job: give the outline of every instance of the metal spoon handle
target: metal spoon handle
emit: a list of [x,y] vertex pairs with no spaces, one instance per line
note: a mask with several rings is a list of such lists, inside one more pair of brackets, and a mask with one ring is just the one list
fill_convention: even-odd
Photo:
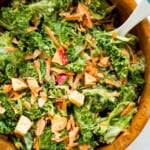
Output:
[[141,0],[141,1],[137,6],[133,12],[129,17],[120,27],[115,30],[115,32],[119,33],[118,34],[118,35],[123,36],[124,36],[135,26],[140,22],[146,17],[150,15],[150,0]]

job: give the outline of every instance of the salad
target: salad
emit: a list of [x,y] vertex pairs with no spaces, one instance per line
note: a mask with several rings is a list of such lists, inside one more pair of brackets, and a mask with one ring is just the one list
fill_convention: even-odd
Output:
[[111,144],[119,134],[126,131],[133,117],[137,111],[140,94],[144,85],[144,81],[143,76],[145,68],[145,62],[143,54],[138,45],[138,38],[130,34],[125,37],[120,37],[116,34],[109,32],[114,29],[117,24],[116,14],[114,10],[115,6],[109,4],[107,0],[30,0],[11,0],[8,7],[0,7],[0,25],[1,29],[0,36],[0,134],[6,135],[13,142],[17,149],[24,150],[93,150],[98,146],[105,144]]

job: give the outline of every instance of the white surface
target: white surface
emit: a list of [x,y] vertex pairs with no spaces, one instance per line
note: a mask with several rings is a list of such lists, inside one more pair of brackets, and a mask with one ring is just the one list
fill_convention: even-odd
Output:
[[148,121],[148,122],[143,130],[133,143],[125,150],[150,150],[150,121]]
[[[150,120],[149,120],[142,132],[140,134],[135,140],[126,150],[150,150]],[[136,0],[138,2],[141,0]],[[150,17],[148,17],[149,19],[150,21]]]

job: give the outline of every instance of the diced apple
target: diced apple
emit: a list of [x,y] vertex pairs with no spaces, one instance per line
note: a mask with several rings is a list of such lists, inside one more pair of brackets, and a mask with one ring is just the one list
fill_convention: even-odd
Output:
[[83,94],[78,92],[79,91],[72,91],[69,96],[69,101],[73,103],[74,104],[79,107],[83,105],[84,103],[84,95]]
[[20,118],[14,131],[15,133],[15,134],[23,136],[26,134],[31,127],[32,125],[32,123],[30,119],[23,115],[20,117]]
[[20,91],[28,87],[26,83],[22,80],[17,78],[13,78],[11,79],[12,81],[12,87],[14,91]]

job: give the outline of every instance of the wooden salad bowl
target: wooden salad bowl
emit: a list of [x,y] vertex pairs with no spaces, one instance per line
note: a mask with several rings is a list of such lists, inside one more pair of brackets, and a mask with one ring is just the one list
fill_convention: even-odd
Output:
[[[132,30],[132,33],[139,37],[139,45],[145,56],[146,60],[146,68],[145,75],[144,77],[146,82],[145,85],[144,89],[141,95],[141,99],[139,104],[138,111],[134,117],[129,127],[126,132],[122,133],[112,144],[104,146],[99,148],[101,150],[123,150],[126,148],[132,143],[142,130],[147,122],[150,116],[150,93],[149,95],[150,87],[150,25],[147,19],[146,19],[143,21]],[[119,17],[119,21],[124,22],[136,6],[136,4],[134,0],[126,1],[128,0],[110,0],[112,3],[116,5],[117,10]],[[16,149],[11,142],[8,141],[7,137],[0,135],[0,149],[3,150],[16,150]],[[1,0],[0,3],[1,6],[5,1],[5,0]]]

